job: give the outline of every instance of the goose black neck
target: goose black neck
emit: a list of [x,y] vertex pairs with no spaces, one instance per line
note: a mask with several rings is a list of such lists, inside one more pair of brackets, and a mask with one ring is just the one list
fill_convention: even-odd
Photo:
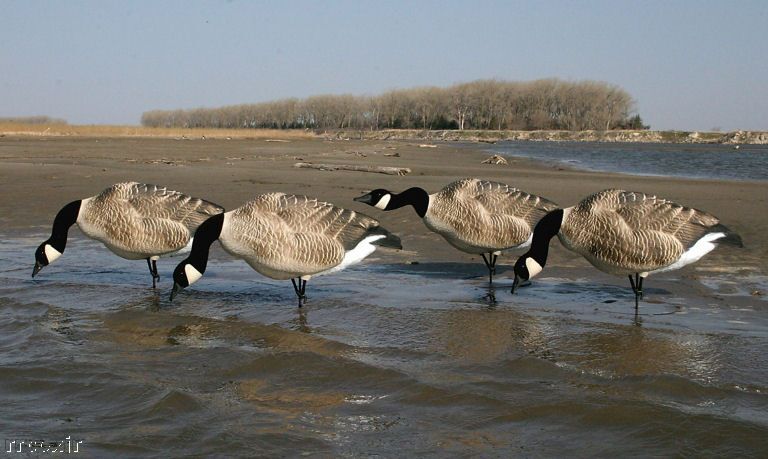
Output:
[[61,253],[65,250],[69,228],[76,222],[81,205],[82,200],[76,200],[64,206],[57,214],[54,220],[51,235],[47,242],[54,248]]
[[564,214],[563,209],[555,209],[544,216],[535,226],[531,246],[527,255],[531,257],[544,268],[546,263],[550,241],[560,230],[562,223]]
[[220,213],[209,218],[199,226],[195,233],[190,254],[187,259],[189,263],[193,265],[200,273],[204,273],[207,265],[210,247],[214,241],[219,238],[223,227],[224,218],[224,214]]
[[387,210],[393,210],[410,204],[422,219],[426,214],[429,204],[429,194],[424,189],[417,187],[412,187],[398,194],[393,194],[391,199],[387,206]]

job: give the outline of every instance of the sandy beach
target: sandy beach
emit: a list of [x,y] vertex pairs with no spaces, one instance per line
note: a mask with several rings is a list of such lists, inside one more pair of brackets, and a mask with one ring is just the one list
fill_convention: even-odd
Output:
[[[176,139],[8,136],[0,138],[0,360],[0,401],[13,415],[3,429],[15,439],[82,439],[82,450],[94,457],[191,455],[296,457],[425,456],[545,457],[626,455],[627,451],[660,456],[765,456],[768,365],[768,303],[766,299],[768,182],[675,179],[580,171],[521,159],[510,159],[508,166],[483,164],[486,145],[415,141],[262,139]],[[144,263],[120,259],[73,229],[65,256],[32,280],[33,250],[45,237],[61,205],[95,194],[112,183],[129,180],[158,184],[234,208],[261,192],[302,193],[374,216],[402,239],[404,251],[378,251],[361,265],[310,281],[308,304],[299,311],[289,282],[268,280],[216,248],[204,277],[169,303],[170,274],[178,259],[160,260],[160,287],[154,292]],[[717,249],[695,265],[647,279],[639,324],[633,318],[633,297],[626,279],[603,274],[553,240],[549,264],[531,285],[510,296],[509,268],[518,254],[504,254],[494,288],[489,288],[482,259],[457,251],[427,229],[410,207],[384,213],[351,199],[379,186],[397,191],[417,185],[431,192],[460,177],[479,177],[501,181],[569,206],[595,190],[616,187],[656,194],[715,214],[744,239],[744,250]],[[411,168],[406,176],[295,168],[297,162]]]

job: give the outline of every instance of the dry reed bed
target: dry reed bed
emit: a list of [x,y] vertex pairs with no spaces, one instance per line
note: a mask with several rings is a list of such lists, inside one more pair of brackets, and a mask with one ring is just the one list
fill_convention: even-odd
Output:
[[154,128],[135,126],[96,125],[40,124],[0,123],[0,136],[66,136],[89,137],[133,137],[156,138],[201,139],[203,138],[218,139],[233,138],[291,140],[311,139],[317,137],[311,131],[297,130],[257,129],[231,129],[197,128],[190,129],[180,128]]

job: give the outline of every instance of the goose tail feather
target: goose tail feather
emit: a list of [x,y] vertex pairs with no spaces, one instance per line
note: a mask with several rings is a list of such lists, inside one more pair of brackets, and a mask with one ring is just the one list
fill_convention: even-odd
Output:
[[724,234],[725,236],[717,239],[715,242],[719,244],[726,244],[731,245],[742,248],[744,247],[743,242],[740,236],[722,224],[718,224],[710,228],[710,232],[715,233],[720,232]]
[[367,235],[383,235],[384,237],[372,242],[373,245],[377,246],[390,248],[395,249],[402,249],[402,246],[400,238],[387,230],[379,226],[371,230]]

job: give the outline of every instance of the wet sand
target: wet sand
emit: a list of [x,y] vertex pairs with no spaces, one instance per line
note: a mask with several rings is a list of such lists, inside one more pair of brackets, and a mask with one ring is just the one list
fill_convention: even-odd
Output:
[[[529,457],[645,455],[765,456],[768,427],[768,354],[768,302],[765,298],[767,183],[669,179],[574,171],[517,159],[506,166],[483,165],[483,145],[436,144],[436,148],[420,148],[418,143],[379,141],[310,141],[30,138],[0,138],[0,236],[0,400],[11,415],[0,422],[5,439],[84,439],[83,450],[92,456],[188,455],[271,456],[448,456]],[[402,238],[405,251],[378,251],[365,264],[309,282],[309,304],[299,312],[290,283],[268,280],[217,249],[205,277],[169,304],[169,274],[179,259],[161,260],[159,292],[152,291],[144,263],[122,260],[73,230],[65,256],[34,280],[29,278],[35,250],[61,206],[125,179],[157,183],[234,208],[258,193],[272,191],[303,193],[373,215]],[[418,185],[432,192],[458,177],[494,178],[569,206],[591,191],[613,186],[653,193],[714,213],[744,238],[746,250],[717,250],[694,266],[648,279],[640,326],[634,323],[628,281],[602,274],[553,240],[550,264],[532,285],[510,296],[508,272],[499,276],[496,289],[488,289],[482,260],[455,250],[426,228],[410,208],[385,213],[351,200],[377,186],[397,191]],[[292,168],[298,162],[410,167],[408,176]],[[501,257],[502,271],[516,256]]]

